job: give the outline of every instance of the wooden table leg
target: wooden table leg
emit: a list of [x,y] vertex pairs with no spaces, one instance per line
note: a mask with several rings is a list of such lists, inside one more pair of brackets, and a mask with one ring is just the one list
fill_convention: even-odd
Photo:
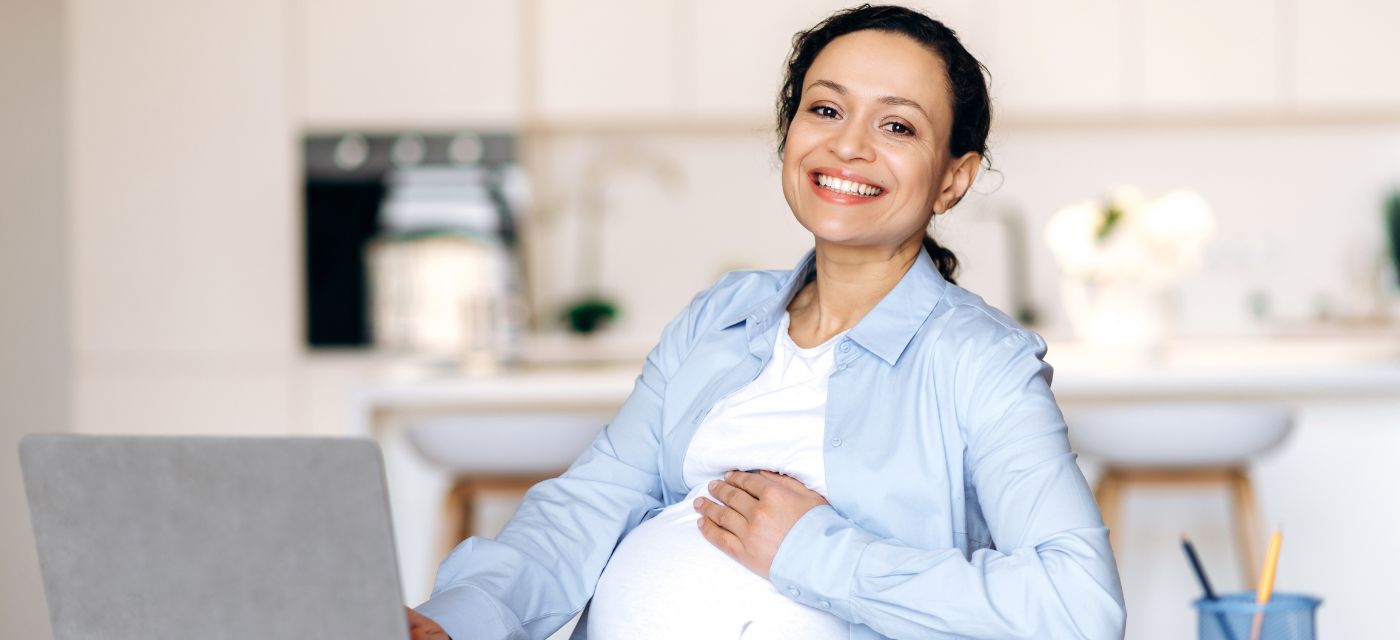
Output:
[[1240,566],[1244,576],[1244,589],[1250,589],[1254,587],[1259,575],[1258,571],[1261,560],[1258,549],[1259,536],[1256,504],[1251,482],[1245,469],[1235,469],[1231,476],[1230,481],[1234,506],[1233,514],[1240,555]]
[[447,556],[462,541],[476,533],[475,509],[483,492],[498,492],[522,495],[537,483],[556,477],[563,471],[547,474],[483,475],[459,475],[445,498],[442,558]]
[[1110,467],[1106,468],[1096,484],[1095,497],[1099,507],[1104,524],[1109,529],[1110,543],[1111,547],[1116,547],[1116,528],[1122,496],[1123,481],[1117,469]]

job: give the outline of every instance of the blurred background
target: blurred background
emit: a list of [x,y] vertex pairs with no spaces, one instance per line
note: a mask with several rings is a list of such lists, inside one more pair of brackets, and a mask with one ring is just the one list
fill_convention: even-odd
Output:
[[[802,0],[393,0],[0,0],[0,346],[0,440],[7,452],[0,479],[0,637],[44,638],[49,630],[14,447],[24,432],[347,435],[378,437],[385,449],[406,598],[426,599],[435,563],[460,533],[494,534],[523,487],[566,466],[622,401],[660,329],[694,294],[730,268],[790,268],[812,243],[782,199],[771,112],[791,35],[848,3]],[[1128,602],[1130,638],[1181,638],[1193,632],[1198,588],[1177,544],[1189,532],[1220,591],[1251,589],[1239,540],[1285,526],[1277,589],[1323,597],[1318,626],[1329,638],[1384,635],[1381,596],[1400,567],[1400,469],[1400,304],[1395,247],[1400,221],[1400,4],[1386,0],[926,0],[908,3],[948,23],[990,71],[994,108],[990,168],[933,232],[963,260],[959,283],[1047,337],[1056,391],[1074,432],[1075,414],[1113,406],[1157,415],[1204,402],[1262,403],[1287,409],[1289,421],[1240,435],[1224,423],[1169,459],[1124,454],[1124,449],[1182,440],[1171,426],[1118,443],[1083,441],[1081,463],[1092,483],[1128,467],[1244,470],[1254,497],[1206,484],[1158,483],[1120,492],[1114,538]]]

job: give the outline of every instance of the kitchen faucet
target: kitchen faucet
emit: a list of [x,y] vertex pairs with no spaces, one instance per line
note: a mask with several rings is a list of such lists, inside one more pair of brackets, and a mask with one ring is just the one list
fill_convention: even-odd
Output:
[[608,144],[585,164],[581,173],[583,178],[580,239],[576,281],[580,295],[594,295],[601,289],[602,221],[606,211],[605,192],[608,176],[624,170],[641,170],[653,175],[662,186],[672,191],[680,190],[684,182],[683,174],[672,159],[643,147],[629,139],[616,144]]
[[1023,325],[1034,325],[1040,320],[1039,315],[1030,298],[1029,291],[1030,275],[1027,237],[1024,212],[1017,206],[1008,204],[1007,205],[987,207],[992,220],[1003,228],[1007,244],[1007,270],[1012,316]]

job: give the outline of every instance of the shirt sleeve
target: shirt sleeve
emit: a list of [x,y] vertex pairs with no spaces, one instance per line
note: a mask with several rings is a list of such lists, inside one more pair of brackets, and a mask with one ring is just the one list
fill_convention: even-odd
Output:
[[1098,508],[1070,449],[1063,417],[1050,391],[1051,367],[1043,361],[1047,346],[1035,333],[1020,329],[997,340],[970,365],[971,379],[956,385],[972,481],[997,548],[976,550],[969,559],[958,549],[919,549],[866,532],[827,504],[811,510],[796,523],[782,543],[769,571],[775,587],[797,601],[824,609],[892,638],[1123,638],[1125,610],[1116,566]]
[[662,491],[658,463],[662,401],[666,383],[688,350],[698,309],[706,295],[704,291],[666,327],[658,344],[649,354],[633,390],[613,420],[601,430],[588,449],[561,476],[533,486],[503,531],[494,539],[471,537],[460,544],[440,566],[432,596],[416,610],[438,623],[454,638],[508,639],[545,638],[563,626],[586,604],[619,539],[643,520],[648,511],[662,507]]

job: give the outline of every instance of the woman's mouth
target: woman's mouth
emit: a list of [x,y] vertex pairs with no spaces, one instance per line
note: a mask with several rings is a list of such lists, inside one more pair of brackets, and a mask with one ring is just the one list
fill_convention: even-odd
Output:
[[829,200],[845,204],[866,201],[876,198],[883,194],[884,190],[878,186],[825,173],[814,171],[809,176],[814,189],[818,194]]

